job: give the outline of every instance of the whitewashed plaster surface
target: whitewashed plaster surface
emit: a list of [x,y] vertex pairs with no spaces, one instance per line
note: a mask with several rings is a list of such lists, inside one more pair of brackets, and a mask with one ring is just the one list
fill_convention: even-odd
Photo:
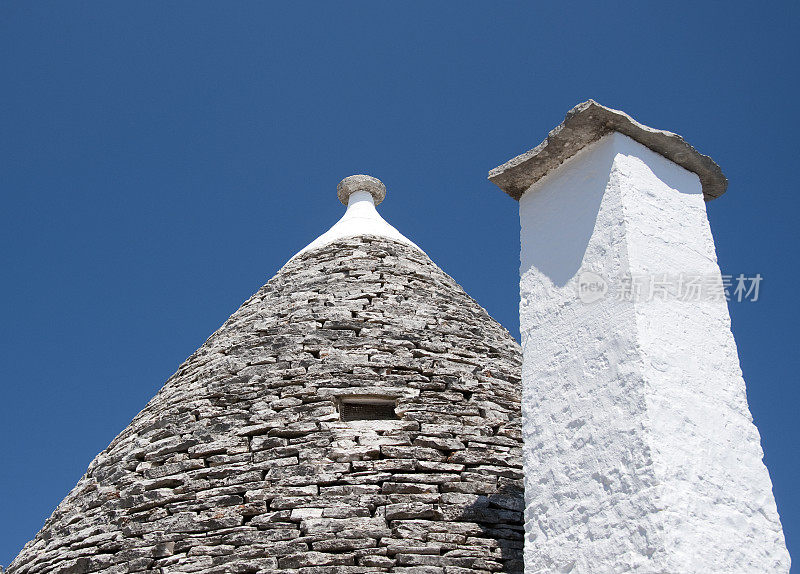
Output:
[[[526,516],[525,573],[570,572],[748,573],[789,571],[789,560],[757,429],[752,422],[725,300],[678,301],[674,296],[625,300],[616,298],[621,276],[632,274],[683,273],[721,279],[698,177],[623,135],[613,132],[580,152],[527,191],[520,200],[521,238],[520,314],[523,354],[523,397]],[[589,271],[606,279],[610,292],[590,304],[578,299],[578,279]]]
[[340,239],[365,235],[372,235],[391,239],[419,248],[396,229],[384,220],[377,211],[371,194],[365,191],[357,191],[350,195],[346,212],[336,224],[292,257],[293,259],[303,253],[324,246]]

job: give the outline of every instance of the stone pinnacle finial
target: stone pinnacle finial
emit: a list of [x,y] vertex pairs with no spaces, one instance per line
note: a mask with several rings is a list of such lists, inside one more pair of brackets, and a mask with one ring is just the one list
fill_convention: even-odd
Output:
[[358,191],[363,191],[369,193],[373,198],[375,206],[379,205],[384,199],[386,195],[386,189],[383,183],[376,178],[366,175],[353,175],[343,179],[337,186],[337,196],[342,203],[347,206],[350,195]]
[[336,224],[294,256],[295,257],[312,250],[342,239],[367,235],[385,238],[419,248],[383,219],[375,207],[384,200],[386,193],[386,188],[380,180],[367,175],[352,175],[342,180],[337,187],[337,193],[339,200],[348,208]]

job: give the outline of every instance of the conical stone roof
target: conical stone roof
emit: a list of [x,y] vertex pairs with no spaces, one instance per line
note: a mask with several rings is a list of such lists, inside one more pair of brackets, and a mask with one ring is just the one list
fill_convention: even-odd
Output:
[[[453,573],[520,572],[523,531],[520,411],[520,348],[514,339],[415,245],[386,236],[362,235],[338,238],[295,256],[188,359],[122,433],[90,465],[88,471],[7,569],[12,574],[47,572],[300,572],[309,574],[378,572]],[[348,403],[379,400],[394,410],[393,420],[341,420]]]

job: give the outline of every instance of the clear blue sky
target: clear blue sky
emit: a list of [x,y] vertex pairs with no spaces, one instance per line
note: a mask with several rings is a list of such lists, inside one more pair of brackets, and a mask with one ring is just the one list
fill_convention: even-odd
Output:
[[518,334],[518,205],[486,181],[487,170],[536,145],[573,105],[589,98],[626,111],[647,125],[678,132],[721,165],[731,182],[727,195],[708,206],[723,272],[764,275],[760,302],[730,305],[751,408],[760,432],[790,550],[800,557],[799,429],[798,268],[797,110],[798,4],[791,2],[450,2],[385,3],[193,2],[1,2],[0,7],[0,59],[4,81],[0,96],[0,233],[2,328],[0,332],[0,447],[0,564],[8,564],[85,471],[88,464],[139,411],[181,363],[295,252],[330,226],[343,213],[334,190],[342,176],[366,172],[382,179],[390,190],[381,214],[429,254],[512,333]]

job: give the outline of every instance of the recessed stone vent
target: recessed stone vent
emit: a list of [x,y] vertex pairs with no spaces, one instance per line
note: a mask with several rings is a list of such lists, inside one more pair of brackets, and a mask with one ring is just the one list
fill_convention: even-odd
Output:
[[349,396],[340,399],[339,408],[340,417],[342,421],[377,420],[395,420],[398,418],[395,412],[395,401],[390,399],[385,399],[368,396]]

